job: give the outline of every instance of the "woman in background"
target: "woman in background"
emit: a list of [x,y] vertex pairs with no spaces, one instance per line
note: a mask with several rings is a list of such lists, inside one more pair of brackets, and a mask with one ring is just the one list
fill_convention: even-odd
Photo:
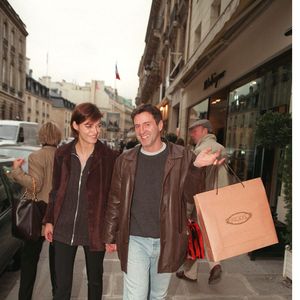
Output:
[[[52,172],[55,152],[61,140],[61,131],[53,122],[47,122],[41,126],[38,134],[40,143],[42,148],[30,154],[28,158],[28,174],[23,171],[22,166],[24,162],[23,158],[16,159],[13,163],[13,167],[9,175],[12,179],[30,191],[32,191],[32,179],[34,179],[36,186],[36,191],[38,199],[48,203],[49,194],[52,184]],[[36,276],[36,275],[39,258],[43,243],[45,239],[42,232],[42,236],[36,241],[24,241],[21,257],[21,269],[19,293],[19,300],[31,300]],[[54,247],[49,243],[49,261],[52,289],[53,294],[56,287],[54,265]]]

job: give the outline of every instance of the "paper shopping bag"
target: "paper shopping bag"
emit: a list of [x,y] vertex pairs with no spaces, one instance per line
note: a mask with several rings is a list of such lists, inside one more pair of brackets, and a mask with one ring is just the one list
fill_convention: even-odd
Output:
[[265,190],[262,182],[260,178],[254,179],[231,185],[218,189],[218,192],[213,190],[195,195],[194,198],[200,225],[206,247],[206,255],[209,260],[218,261],[252,251],[267,246],[278,243],[278,241]]

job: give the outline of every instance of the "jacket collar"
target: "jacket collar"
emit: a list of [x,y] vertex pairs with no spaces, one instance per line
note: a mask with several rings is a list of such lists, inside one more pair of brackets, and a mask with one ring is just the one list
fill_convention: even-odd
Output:
[[208,134],[206,135],[198,141],[198,142],[195,147],[197,148],[198,147],[203,143],[208,140],[212,140],[216,141],[216,136],[213,134]]
[[[168,151],[168,159],[172,159],[170,160],[181,158],[183,155],[184,148],[182,148],[182,147],[169,142],[166,142]],[[141,146],[142,145],[137,145],[132,149],[126,152],[125,151],[124,159],[130,160],[134,160],[137,159],[138,153],[140,152]]]

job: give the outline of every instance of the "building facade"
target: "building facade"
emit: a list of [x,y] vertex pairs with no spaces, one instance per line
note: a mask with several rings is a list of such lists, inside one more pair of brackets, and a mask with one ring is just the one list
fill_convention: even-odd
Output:
[[50,96],[52,103],[52,121],[56,123],[61,130],[62,134],[62,140],[66,140],[73,136],[72,135],[70,124],[72,113],[75,107],[75,104],[68,100],[60,96],[56,96],[52,95]]
[[51,92],[56,95],[67,99],[77,104],[84,102],[90,102],[96,105],[100,110],[103,115],[102,122],[102,128],[100,138],[112,141],[116,140],[125,139],[127,133],[132,125],[130,117],[133,107],[131,100],[118,95],[116,90],[108,86],[105,86],[105,81],[93,80],[83,86],[78,84],[67,82],[63,80],[60,82],[52,82],[50,76],[45,76],[40,78],[40,82],[49,88]]
[[25,25],[8,2],[7,0],[2,0],[0,3],[0,119],[24,120],[24,102],[23,98],[25,89],[25,78],[26,56],[26,38],[28,34]]
[[145,41],[146,43],[139,69],[140,83],[136,103],[151,103],[157,105],[163,113],[165,121],[166,131],[177,133],[188,143],[188,126],[196,118],[208,118],[212,124],[219,142],[226,146],[232,166],[242,180],[257,177],[263,178],[272,210],[284,222],[284,209],[279,194],[276,160],[273,153],[268,153],[268,160],[262,149],[256,145],[254,135],[257,118],[267,111],[275,111],[285,113],[291,112],[292,56],[292,0],[221,0],[157,1],[153,0]]
[[25,101],[24,106],[24,120],[31,122],[36,122],[39,124],[43,124],[47,122],[52,120],[52,102],[49,93],[49,89],[41,84],[37,81],[30,76],[32,75],[26,75],[26,88],[24,98]]

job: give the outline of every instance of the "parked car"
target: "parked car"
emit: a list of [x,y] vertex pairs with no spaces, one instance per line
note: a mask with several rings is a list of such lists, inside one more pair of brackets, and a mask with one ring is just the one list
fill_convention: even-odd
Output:
[[15,196],[16,200],[20,195],[22,190],[21,186],[16,183],[13,183],[5,174],[6,170],[12,166],[13,158],[10,158],[2,156],[0,159],[0,274],[7,268],[13,271],[20,269],[20,259],[22,243],[22,240],[16,238],[12,236],[12,203]]
[[22,167],[23,167],[23,169],[26,173],[28,170],[28,156],[34,151],[36,151],[40,149],[42,147],[38,146],[37,146],[17,145],[0,145],[0,158],[3,157],[20,158],[24,158],[25,160],[25,162]]

